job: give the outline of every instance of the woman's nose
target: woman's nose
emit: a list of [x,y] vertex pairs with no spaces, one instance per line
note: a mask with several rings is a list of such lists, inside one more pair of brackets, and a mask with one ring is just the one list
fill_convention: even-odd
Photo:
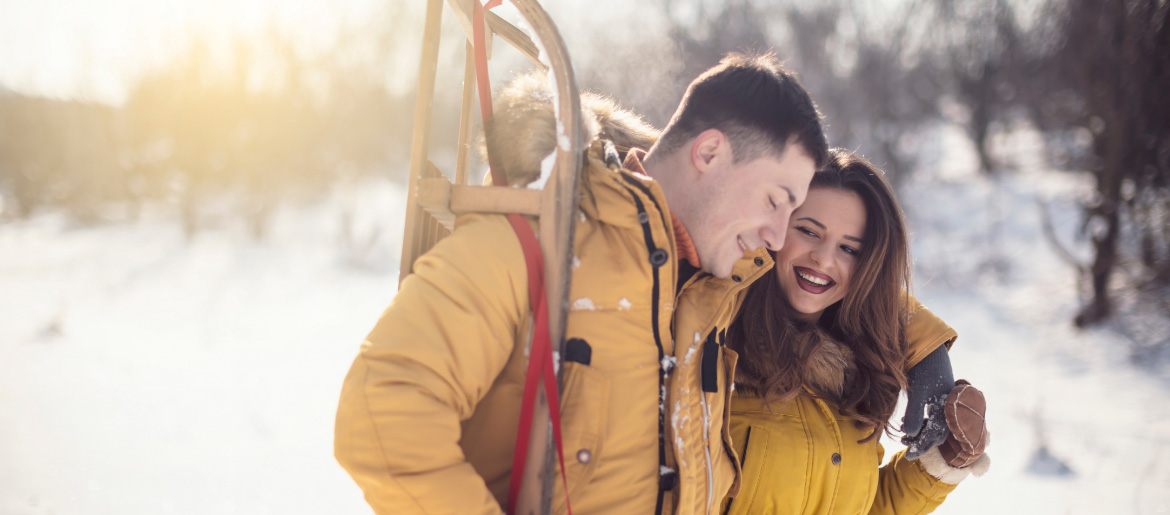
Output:
[[810,259],[819,265],[825,267],[831,264],[832,256],[831,249],[829,245],[823,243],[817,245],[810,250]]

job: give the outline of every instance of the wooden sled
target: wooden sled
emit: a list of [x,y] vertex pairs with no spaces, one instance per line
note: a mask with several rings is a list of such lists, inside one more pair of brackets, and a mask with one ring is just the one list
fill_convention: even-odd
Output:
[[[563,348],[571,273],[572,248],[580,171],[583,161],[583,138],[579,94],[566,48],[552,21],[535,0],[509,0],[525,18],[540,46],[535,45],[530,36],[491,12],[485,12],[485,45],[490,57],[493,35],[510,44],[542,68],[549,69],[557,92],[558,109],[568,146],[558,145],[552,174],[542,190],[471,185],[467,183],[476,92],[473,27],[475,0],[445,0],[464,29],[467,43],[454,184],[427,158],[437,66],[443,0],[428,0],[413,134],[405,232],[401,260],[400,281],[410,273],[415,260],[453,230],[456,215],[473,212],[514,213],[539,217],[539,239],[545,262],[545,288],[548,301],[550,340],[554,349]],[[541,390],[536,403],[529,450],[519,499],[513,513],[548,513],[551,509],[552,487],[556,460],[549,432],[548,404]],[[540,61],[540,47],[546,51],[547,65]]]

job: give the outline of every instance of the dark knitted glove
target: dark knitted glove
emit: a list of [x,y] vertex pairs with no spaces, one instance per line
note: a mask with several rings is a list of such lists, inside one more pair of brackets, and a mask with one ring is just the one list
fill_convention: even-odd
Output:
[[947,422],[944,412],[944,404],[955,383],[946,345],[938,348],[908,371],[907,408],[903,420],[903,434],[902,443],[907,446],[906,459],[915,460],[927,451],[943,442],[948,436]]

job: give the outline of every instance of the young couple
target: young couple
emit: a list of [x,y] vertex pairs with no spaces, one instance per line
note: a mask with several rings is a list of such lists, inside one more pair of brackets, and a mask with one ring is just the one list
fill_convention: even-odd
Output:
[[[880,170],[843,150],[829,150],[817,109],[804,88],[770,56],[731,55],[691,83],[674,116],[661,134],[605,100],[588,94],[582,98],[593,138],[582,174],[569,314],[561,406],[568,494],[574,513],[800,513],[929,512],[970,472],[986,469],[983,396],[968,384],[954,384],[945,350],[957,334],[905,292],[910,284],[907,235],[899,206]],[[500,215],[463,215],[452,234],[419,259],[360,350],[344,383],[336,421],[335,454],[377,513],[502,513],[506,501],[526,366],[530,311],[524,255],[508,221]],[[525,76],[500,93],[486,144],[512,184],[532,180],[557,139],[550,96],[538,76]],[[905,438],[917,460],[900,453],[882,468],[879,442],[903,388],[911,399]],[[564,512],[564,491],[557,480],[553,511]]]

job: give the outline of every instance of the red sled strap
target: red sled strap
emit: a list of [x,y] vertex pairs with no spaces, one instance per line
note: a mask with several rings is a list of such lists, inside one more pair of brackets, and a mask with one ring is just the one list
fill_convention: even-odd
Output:
[[[564,488],[566,512],[571,515],[563,453],[559,400],[549,332],[547,299],[545,295],[543,258],[539,243],[527,220],[519,214],[510,214],[506,216],[518,237],[526,259],[531,309],[534,314],[534,325],[513,462],[507,504],[507,513],[514,514],[526,463],[537,389],[543,386],[548,402],[556,450]],[[485,6],[475,0],[473,16],[474,55],[481,116],[485,122],[492,117],[492,105],[485,44],[485,12],[501,4],[503,0],[489,0]],[[491,169],[493,184],[504,187],[509,186],[499,170]]]
[[549,333],[547,300],[544,294],[543,279],[543,261],[538,243],[526,219],[518,214],[509,214],[508,218],[516,232],[526,253],[529,282],[529,292],[535,314],[533,334],[526,377],[508,495],[508,513],[514,513],[528,454],[530,435],[537,389],[543,385],[549,405],[549,411],[552,422],[554,440],[565,493],[566,512],[571,515],[564,461],[559,401]]

